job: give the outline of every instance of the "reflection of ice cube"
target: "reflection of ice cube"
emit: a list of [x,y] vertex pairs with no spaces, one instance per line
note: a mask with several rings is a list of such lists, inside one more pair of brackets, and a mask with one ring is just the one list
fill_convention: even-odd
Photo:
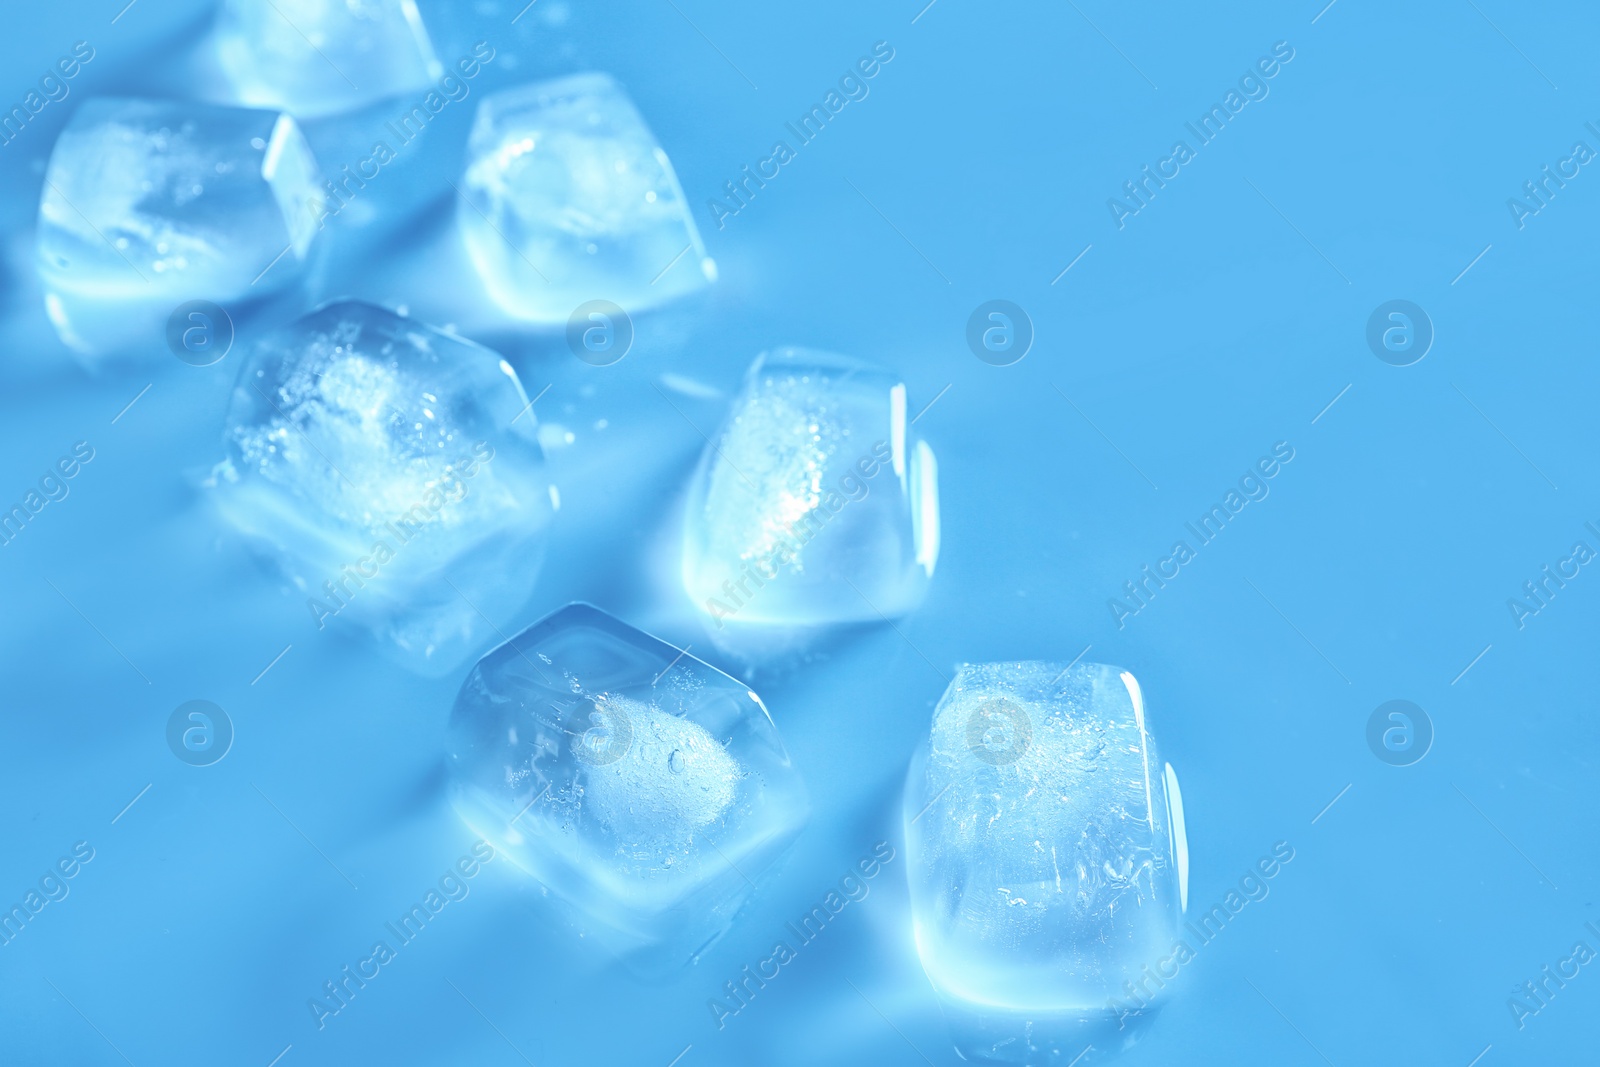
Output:
[[963,666],[935,709],[930,739],[912,766],[904,801],[914,932],[923,965],[942,1000],[964,1055],[1010,1062],[1045,1062],[1052,1033],[1067,1033],[1069,1024],[1102,1021],[1112,999],[1133,1009],[1130,981],[1153,993],[1145,970],[1171,958],[1187,896],[1187,847],[1176,777],[1159,759],[1147,728],[1140,688],[1131,674],[1100,664],[1013,663]]
[[876,620],[906,613],[921,603],[938,556],[939,532],[936,467],[931,449],[908,431],[905,386],[886,370],[843,357],[799,349],[782,349],[757,358],[728,419],[705,452],[691,492],[686,519],[683,576],[688,595],[720,631],[730,626],[809,627]]
[[427,90],[443,73],[413,0],[224,0],[217,19],[216,40],[222,65],[242,102],[253,105],[282,107],[302,117],[314,117],[349,110],[398,93]]
[[233,393],[225,431],[227,458],[217,480],[222,512],[240,529],[271,544],[307,597],[308,627],[354,620],[397,645],[408,665],[430,675],[448,670],[483,643],[485,619],[516,609],[532,590],[556,496],[546,476],[533,414],[513,368],[488,349],[365,303],[341,302],[325,306],[266,337],[244,364]]
[[746,685],[589,605],[572,604],[546,617],[481,659],[463,685],[451,718],[449,759],[456,786],[456,804],[464,819],[565,902],[614,951],[641,951],[647,969],[689,960],[727,928],[756,878],[787,848],[806,820],[809,802],[762,702]]
[[226,303],[262,297],[295,278],[316,233],[315,208],[322,178],[295,120],[281,113],[184,102],[100,97],[83,103],[61,134],[51,155],[40,204],[38,259],[49,314],[66,343],[90,354],[136,344],[162,346],[165,319],[178,304],[197,298]]
[[669,160],[621,87],[606,74],[583,74],[498,92],[484,98],[476,113],[458,212],[467,248],[492,297],[509,315],[532,321],[565,322],[579,305],[594,299],[608,299],[632,313],[703,287],[714,273]]

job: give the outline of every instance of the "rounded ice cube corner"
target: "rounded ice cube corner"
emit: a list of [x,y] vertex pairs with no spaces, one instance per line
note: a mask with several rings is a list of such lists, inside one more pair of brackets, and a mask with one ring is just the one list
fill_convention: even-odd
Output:
[[466,676],[450,716],[447,757],[455,807],[466,823],[550,891],[560,914],[647,972],[669,971],[693,959],[726,931],[764,873],[770,873],[810,816],[807,792],[763,703],[749,687],[680,649],[588,604],[572,603],[546,616],[483,656]]
[[1147,973],[1172,958],[1187,904],[1188,850],[1181,795],[1172,766],[1162,761],[1147,721],[1143,692],[1132,673],[1106,664],[1023,661],[962,665],[934,710],[930,733],[911,764],[903,801],[913,931],[918,953],[963,1054],[972,1059],[1022,1063],[1049,1062],[1053,1052],[1078,1053],[1090,1028],[1121,1032],[1127,1015],[1141,1016],[1161,1001]]
[[219,65],[238,99],[249,105],[282,107],[308,119],[354,110],[401,93],[427,93],[444,74],[414,0],[361,0],[360,4],[333,0],[223,0],[216,17],[213,40]]
[[287,113],[184,101],[99,96],[85,101],[69,120],[52,149],[40,197],[36,257],[48,317],[65,345],[82,355],[96,357],[138,351],[167,353],[169,319],[185,304],[202,300],[238,310],[284,291],[304,276],[319,228],[322,176],[299,125]]
[[225,455],[211,494],[224,520],[275,559],[305,601],[307,634],[349,628],[376,638],[379,647],[409,669],[431,677],[448,673],[485,643],[487,619],[517,611],[533,590],[558,498],[547,474],[528,399],[512,366],[489,348],[370,304],[338,299],[262,336],[245,357],[231,395],[223,436]]
[[722,427],[708,442],[692,482],[685,513],[681,578],[686,592],[720,643],[753,644],[777,632],[814,633],[828,627],[875,622],[912,612],[925,596],[938,559],[940,543],[937,466],[933,453],[908,420],[906,386],[888,369],[849,356],[785,346],[760,354],[752,365]]
[[603,301],[632,316],[705,288],[716,276],[670,160],[627,93],[609,74],[585,73],[498,90],[483,97],[477,106],[458,195],[457,214],[465,247],[493,302],[512,319],[543,325],[567,323],[583,306]]

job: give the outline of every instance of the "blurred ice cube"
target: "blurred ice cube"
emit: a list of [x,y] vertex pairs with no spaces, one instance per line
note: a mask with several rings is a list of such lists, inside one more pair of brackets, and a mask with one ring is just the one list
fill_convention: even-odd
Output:
[[557,896],[612,952],[627,952],[639,970],[662,971],[691,959],[726,930],[757,879],[793,841],[810,810],[805,790],[761,701],[748,687],[680,650],[588,605],[573,603],[544,618],[479,660],[461,688],[450,722],[449,758],[461,817]]
[[683,578],[690,599],[708,616],[714,632],[804,629],[900,616],[920,604],[938,559],[939,529],[936,464],[931,449],[907,428],[906,389],[888,370],[846,357],[786,347],[757,358],[723,428],[708,442],[689,497],[684,541]]
[[306,598],[306,627],[319,630],[353,622],[378,634],[406,665],[424,674],[440,675],[486,645],[495,618],[517,609],[532,591],[557,497],[545,473],[533,412],[516,374],[496,352],[362,302],[338,302],[323,307],[267,336],[247,359],[233,392],[223,437],[227,456],[215,481],[221,511],[237,528],[270,546]]
[[514,318],[547,323],[565,322],[582,303],[603,298],[633,313],[705,286],[714,273],[669,160],[621,87],[607,75],[592,72],[489,94],[478,107],[457,211],[468,251],[495,302]]
[[221,64],[242,102],[253,105],[281,107],[305,119],[354,109],[395,94],[428,90],[443,73],[413,0],[224,0],[218,15],[215,33]]
[[184,102],[127,98],[98,98],[85,101],[62,132],[52,152],[42,192],[37,247],[47,312],[66,344],[93,355],[138,345],[162,348],[165,320],[179,303],[201,299],[227,304],[261,298],[297,279],[313,243],[322,178],[296,121],[283,113]]
[[1015,662],[962,666],[934,711],[930,739],[913,763],[903,800],[914,932],[919,954],[955,1032],[957,1048],[969,1059],[1024,1063],[1064,1062],[1082,1050],[1084,1025],[1123,1022],[1107,1010],[1113,1003],[1133,1007],[1159,993],[1148,974],[1171,960],[1187,895],[1187,845],[1176,775],[1158,756],[1146,724],[1141,689],[1131,673],[1107,665]]

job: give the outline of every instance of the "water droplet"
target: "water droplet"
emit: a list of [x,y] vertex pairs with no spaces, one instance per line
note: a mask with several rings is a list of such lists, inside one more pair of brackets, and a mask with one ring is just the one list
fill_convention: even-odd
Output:
[[669,755],[668,762],[668,767],[670,771],[676,774],[680,774],[684,771],[685,761],[681,751],[676,749]]

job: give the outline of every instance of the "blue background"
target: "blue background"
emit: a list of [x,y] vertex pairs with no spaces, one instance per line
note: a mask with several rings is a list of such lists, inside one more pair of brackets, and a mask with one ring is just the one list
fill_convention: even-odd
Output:
[[[305,1004],[471,846],[444,799],[440,743],[459,677],[420,681],[337,627],[317,633],[301,602],[199,506],[189,475],[220,458],[220,414],[238,359],[192,369],[153,340],[144,361],[87,374],[60,347],[44,318],[30,251],[43,163],[59,126],[91,92],[203,92],[204,3],[98,1],[31,9],[0,41],[0,100],[8,109],[78,39],[98,50],[71,90],[0,152],[5,253],[0,373],[0,498],[8,508],[79,439],[96,457],[0,556],[4,690],[0,759],[0,899],[14,903],[80,839],[96,856],[0,956],[0,1062],[26,1064],[657,1064],[956,1063],[910,938],[897,805],[902,772],[956,661],[1078,656],[1133,669],[1188,804],[1191,908],[1209,908],[1280,840],[1296,857],[1181,975],[1167,1008],[1122,1063],[1546,1063],[1594,1054],[1600,979],[1588,966],[1519,1031],[1506,998],[1585,939],[1596,909],[1596,577],[1586,568],[1520,630],[1505,602],[1599,523],[1593,315],[1600,180],[1588,166],[1520,230],[1505,203],[1600,121],[1596,15],[1582,4],[1269,4],[1154,11],[1090,0],[1060,5],[806,3],[763,8],[685,0],[622,4],[506,3],[420,4],[446,63],[488,38],[500,55],[473,90],[582,69],[609,69],[628,86],[674,161],[722,277],[707,299],[639,320],[636,350],[614,368],[587,367],[554,338],[473,327],[450,190],[471,109],[456,106],[363,197],[372,209],[330,226],[328,271],[311,297],[356,294],[471,330],[512,354],[544,425],[574,435],[550,460],[565,503],[534,600],[497,624],[507,633],[578,597],[719,661],[674,582],[678,496],[743,367],[762,347],[793,342],[879,359],[905,375],[915,410],[952,386],[918,422],[940,458],[945,548],[927,604],[900,624],[856,633],[798,672],[758,684],[812,792],[815,817],[774,885],[699,965],[668,986],[642,985],[547,917],[529,880],[499,861],[320,1032]],[[705,1004],[881,840],[898,850],[872,888],[719,1032]],[[721,231],[704,205],[882,39],[896,51],[871,86]],[[1280,440],[1296,450],[1270,489],[1120,630],[1106,604]],[[1281,40],[1295,56],[1228,128],[1119,231],[1105,204]],[[996,297],[1025,307],[1038,336],[1023,362],[1000,369],[977,360],[963,339],[972,308]],[[1422,305],[1438,334],[1425,360],[1401,369],[1376,359],[1363,336],[1372,309],[1397,297]],[[1372,709],[1398,697],[1422,706],[1438,734],[1426,759],[1401,769],[1379,762],[1364,739]],[[165,746],[167,715],[196,697],[225,707],[238,733],[226,759],[186,767]],[[365,156],[367,135],[340,120],[310,128],[323,164]],[[669,373],[722,391],[695,397],[657,385]]]

